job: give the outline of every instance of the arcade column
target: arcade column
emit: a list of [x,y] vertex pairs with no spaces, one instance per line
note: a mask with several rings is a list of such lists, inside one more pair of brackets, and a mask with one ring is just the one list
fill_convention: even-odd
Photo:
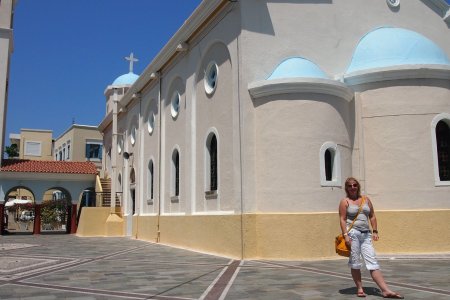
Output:
[[74,234],[75,234],[77,230],[77,222],[76,224],[77,218],[77,204],[71,204],[71,208],[69,212],[70,214],[70,231],[67,233]]
[[40,234],[41,232],[41,204],[39,204],[35,203],[35,210],[34,208],[35,214],[34,225],[33,234]]
[[4,232],[5,226],[4,227],[5,223],[4,206],[5,201],[4,200],[0,200],[0,234],[1,236]]

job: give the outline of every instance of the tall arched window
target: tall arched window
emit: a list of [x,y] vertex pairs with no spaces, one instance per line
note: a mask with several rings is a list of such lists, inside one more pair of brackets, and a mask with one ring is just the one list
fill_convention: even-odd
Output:
[[448,124],[442,120],[437,123],[436,128],[436,140],[437,154],[439,173],[439,177],[441,181],[450,181],[450,129]]
[[216,191],[218,188],[218,177],[217,144],[217,139],[215,134],[211,134],[210,138],[207,141],[207,145],[209,165],[209,187],[210,191]]
[[119,172],[117,182],[118,190],[115,191],[117,192],[122,192],[122,177],[120,173]]
[[179,170],[180,172],[179,163],[179,153],[177,149],[176,148],[173,152],[172,157],[172,195],[176,197],[180,196],[179,195]]
[[332,181],[333,169],[334,151],[327,149],[325,152],[324,156],[325,162],[325,177],[326,181]]
[[148,196],[149,200],[153,200],[154,198],[154,187],[153,189],[154,183],[154,167],[153,160],[150,160],[149,164],[148,165]]
[[450,186],[450,113],[441,113],[434,117],[431,123],[431,131],[432,147],[433,161],[435,184],[437,186]]
[[133,167],[130,173],[130,184],[135,184],[136,182],[135,175],[135,171]]

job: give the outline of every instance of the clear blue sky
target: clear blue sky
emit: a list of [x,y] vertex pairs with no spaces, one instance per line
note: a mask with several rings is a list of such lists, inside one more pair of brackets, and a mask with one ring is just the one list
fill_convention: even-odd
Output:
[[73,118],[77,124],[90,125],[98,125],[105,116],[105,98],[103,93],[107,85],[111,84],[116,77],[129,72],[129,63],[123,58],[132,52],[139,60],[134,66],[134,73],[140,74],[199,4],[201,0],[79,0],[72,1],[54,0],[19,0],[15,11],[14,22],[14,50],[11,61],[7,121],[5,140],[9,146],[9,133],[20,133],[20,128],[44,129],[53,130],[53,137],[56,138],[71,126]]
[[14,52],[12,57],[10,73],[10,85],[5,143],[9,146],[9,133],[19,133],[21,128],[44,129],[53,130],[53,137],[56,138],[71,126],[73,119],[77,124],[98,125],[104,117],[105,107],[104,89],[117,77],[128,72],[129,63],[123,59],[132,52],[139,60],[133,71],[139,75],[202,0],[76,0],[72,1],[54,0],[19,0],[16,8],[14,22]]

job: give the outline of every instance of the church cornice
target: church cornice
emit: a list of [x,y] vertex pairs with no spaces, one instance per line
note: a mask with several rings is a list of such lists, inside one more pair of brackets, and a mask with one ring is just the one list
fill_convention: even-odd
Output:
[[105,132],[104,131],[112,122],[112,112],[109,112],[101,122],[98,126],[98,130],[101,132]]
[[287,79],[264,80],[251,83],[248,86],[249,94],[255,99],[270,96],[282,94],[309,93],[331,95],[350,101],[354,98],[354,92],[347,85],[341,82],[333,80],[316,78],[285,78]]
[[446,80],[450,79],[450,66],[442,65],[404,65],[400,66],[396,66],[372,69],[354,72],[344,75],[343,81],[350,86],[362,84],[378,82],[407,79],[441,79]]
[[444,0],[420,0],[426,4],[430,4],[443,18],[443,20],[449,24],[450,24],[450,5]]

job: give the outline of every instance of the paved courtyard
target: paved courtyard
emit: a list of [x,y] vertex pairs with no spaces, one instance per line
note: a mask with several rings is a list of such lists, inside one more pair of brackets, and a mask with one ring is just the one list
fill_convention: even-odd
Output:
[[[82,238],[71,235],[10,235],[0,237],[0,299],[184,299],[347,299],[356,298],[352,281],[344,259],[320,261],[240,261],[183,250],[128,238]],[[450,253],[449,255],[388,257],[380,257],[381,265],[386,279],[393,289],[404,295],[406,299],[450,299]],[[368,299],[382,299],[368,272],[363,271]]]

